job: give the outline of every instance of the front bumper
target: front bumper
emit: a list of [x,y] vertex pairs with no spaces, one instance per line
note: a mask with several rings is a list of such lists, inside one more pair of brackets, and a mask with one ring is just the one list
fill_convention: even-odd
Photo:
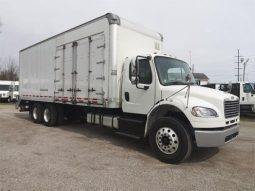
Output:
[[230,142],[236,138],[239,133],[239,124],[236,124],[222,128],[218,128],[214,129],[212,128],[208,129],[204,128],[195,129],[195,133],[196,143],[198,147],[217,147],[222,146],[229,142]]

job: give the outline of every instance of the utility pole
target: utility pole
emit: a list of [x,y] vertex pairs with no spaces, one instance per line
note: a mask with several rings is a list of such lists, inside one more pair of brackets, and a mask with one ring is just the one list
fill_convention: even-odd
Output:
[[244,62],[243,75],[243,83],[245,80],[245,74],[246,66],[249,60],[249,58]]
[[189,66],[191,69],[191,51],[189,51]]
[[237,82],[240,81],[240,69],[243,69],[241,68],[240,68],[240,64],[243,60],[242,56],[240,56],[239,50],[238,48],[238,53],[236,57],[237,57],[237,61],[238,67],[236,68],[238,71],[237,78]]

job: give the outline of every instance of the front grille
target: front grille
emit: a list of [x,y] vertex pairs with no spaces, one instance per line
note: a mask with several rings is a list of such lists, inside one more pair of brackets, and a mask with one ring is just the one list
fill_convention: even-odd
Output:
[[240,107],[239,102],[239,100],[235,101],[225,101],[224,104],[224,108],[225,118],[229,118],[238,116],[239,114]]

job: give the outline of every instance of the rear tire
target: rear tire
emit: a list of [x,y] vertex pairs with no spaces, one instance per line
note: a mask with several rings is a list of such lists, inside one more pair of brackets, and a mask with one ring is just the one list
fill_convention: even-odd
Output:
[[42,109],[43,111],[42,106],[42,105],[38,103],[35,103],[35,105],[34,103],[29,111],[29,113],[31,120],[35,123],[41,123],[42,121],[42,116],[43,118],[42,113]]
[[156,155],[161,161],[174,164],[180,163],[190,156],[190,155],[192,151],[192,145],[190,136],[188,132],[185,128],[183,124],[176,119],[171,117],[163,117],[165,118],[160,118],[154,122],[151,129],[149,133],[149,141],[152,149]]
[[44,107],[43,112],[43,121],[45,125],[50,127],[55,126],[56,126],[57,122],[57,113],[56,106],[51,104],[48,104]]

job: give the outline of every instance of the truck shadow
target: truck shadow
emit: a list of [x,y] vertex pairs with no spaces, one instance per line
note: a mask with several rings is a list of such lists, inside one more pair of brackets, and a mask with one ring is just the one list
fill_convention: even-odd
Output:
[[[150,148],[148,141],[147,141],[143,139],[136,139],[121,135],[116,131],[108,128],[92,125],[75,121],[67,121],[66,120],[65,125],[55,127],[53,128],[58,128],[63,130],[72,132],[80,134],[84,136],[84,140],[91,139],[98,139],[112,144],[126,149],[131,150],[137,151],[143,154],[152,157],[156,158],[155,157]],[[191,156],[183,163],[198,163],[207,160],[215,155],[219,152],[219,148],[200,148],[194,147]],[[14,116],[20,119],[30,121],[28,114],[20,113],[15,113]]]
[[185,161],[187,163],[195,163],[205,161],[216,155],[218,152],[219,154],[219,149],[218,147],[206,148],[200,148],[194,147],[193,150],[192,154],[191,154],[190,158]]

